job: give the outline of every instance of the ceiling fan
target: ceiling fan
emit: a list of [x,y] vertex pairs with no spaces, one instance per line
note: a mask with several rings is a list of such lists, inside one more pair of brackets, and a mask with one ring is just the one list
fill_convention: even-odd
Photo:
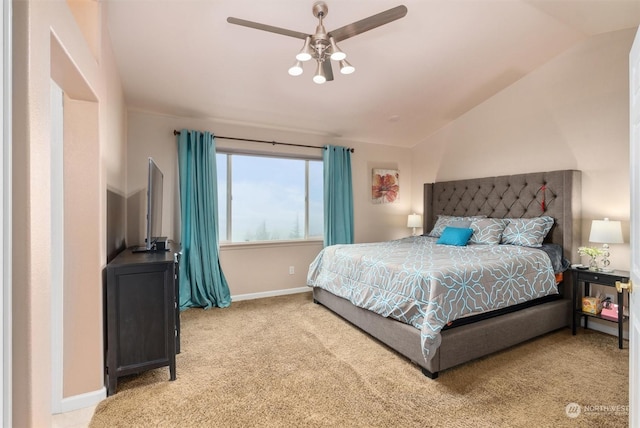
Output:
[[289,70],[289,74],[295,76],[302,74],[302,63],[313,58],[316,62],[316,71],[312,81],[321,84],[328,80],[333,80],[333,73],[330,60],[339,61],[341,74],[352,74],[356,69],[346,61],[346,54],[337,46],[338,42],[404,17],[407,12],[406,6],[401,5],[352,23],[329,32],[324,29],[323,20],[327,15],[328,7],[324,1],[318,1],[313,4],[312,13],[319,21],[314,34],[307,34],[300,32],[232,17],[227,17],[227,22],[238,25],[297,38],[304,40],[303,48],[296,56],[296,62]]

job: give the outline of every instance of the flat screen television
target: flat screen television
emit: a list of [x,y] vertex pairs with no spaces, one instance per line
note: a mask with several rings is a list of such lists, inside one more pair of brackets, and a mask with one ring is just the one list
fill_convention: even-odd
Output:
[[146,211],[146,222],[145,245],[134,248],[134,252],[166,250],[164,242],[159,247],[157,244],[159,239],[166,240],[162,236],[162,215],[163,193],[163,174],[153,159],[149,156],[148,161],[148,168],[147,189],[146,194],[147,198]]

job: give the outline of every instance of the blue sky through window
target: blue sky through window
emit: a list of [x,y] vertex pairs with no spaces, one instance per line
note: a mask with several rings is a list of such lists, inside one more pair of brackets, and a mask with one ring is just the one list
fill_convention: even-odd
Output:
[[[233,154],[231,158],[232,207],[231,224],[231,242],[243,242],[300,239],[305,239],[305,200],[306,196],[305,177],[306,162],[309,162],[309,237],[322,237],[323,227],[322,162],[283,158],[242,155]],[[217,154],[220,241],[229,241],[227,234],[227,205],[229,201],[227,193],[227,154]]]

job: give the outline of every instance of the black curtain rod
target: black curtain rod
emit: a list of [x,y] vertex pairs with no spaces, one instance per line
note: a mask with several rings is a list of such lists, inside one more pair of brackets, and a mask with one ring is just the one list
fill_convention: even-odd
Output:
[[[323,147],[315,146],[298,144],[278,142],[276,141],[270,141],[262,140],[250,139],[231,137],[227,137],[214,135],[214,138],[230,140],[243,141],[250,142],[263,143],[275,145],[280,145],[300,147],[320,149],[326,149]],[[174,135],[179,135],[181,131],[173,130]],[[347,148],[352,153],[354,153],[354,148]]]

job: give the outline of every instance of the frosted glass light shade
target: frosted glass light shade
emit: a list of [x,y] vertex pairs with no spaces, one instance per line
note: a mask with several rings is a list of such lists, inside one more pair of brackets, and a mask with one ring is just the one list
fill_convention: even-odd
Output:
[[296,59],[303,62],[306,61],[310,60],[312,57],[312,51],[310,47],[311,38],[307,37],[305,40],[302,50],[296,55]]
[[300,61],[296,61],[296,62],[293,66],[289,68],[288,73],[293,76],[298,76],[302,74],[303,72],[302,64]]
[[345,60],[341,60],[339,63],[340,67],[340,72],[343,74],[352,74],[355,70],[355,68],[349,63]]
[[340,61],[345,59],[346,58],[346,54],[342,51],[340,49],[337,45],[333,37],[330,37],[330,43],[332,52],[330,56],[332,60],[336,61]]
[[317,66],[316,73],[313,78],[313,81],[318,84],[322,84],[326,82],[326,76],[325,76],[321,61],[317,61]]

